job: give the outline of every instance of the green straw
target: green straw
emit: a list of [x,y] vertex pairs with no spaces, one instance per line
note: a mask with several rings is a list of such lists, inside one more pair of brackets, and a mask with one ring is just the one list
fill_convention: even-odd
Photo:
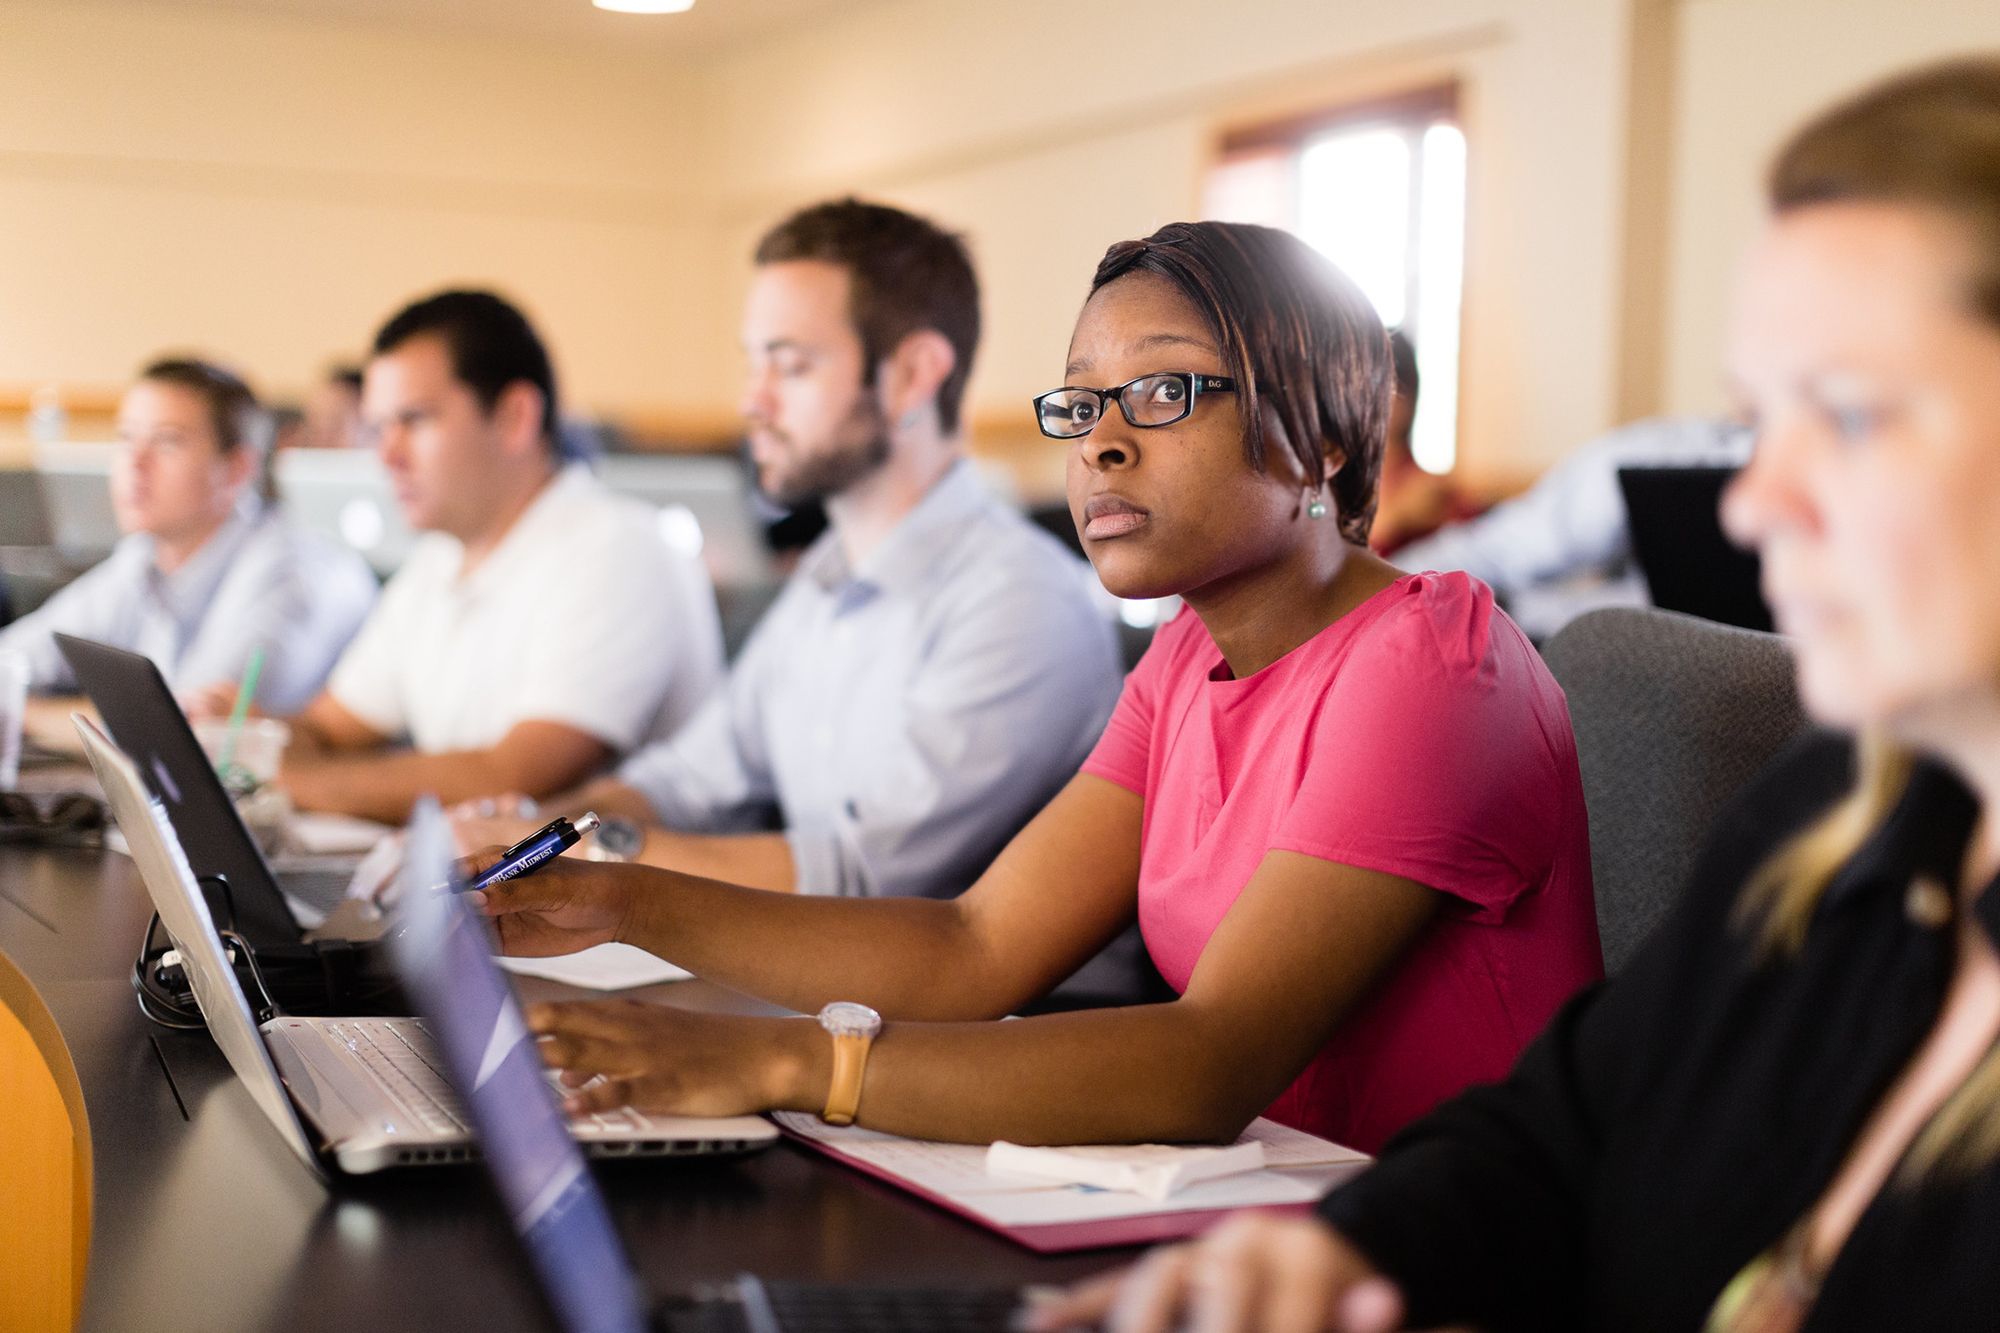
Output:
[[234,755],[264,663],[265,651],[261,645],[253,651],[247,663],[235,703],[229,718],[220,755],[216,765],[218,774],[226,781],[234,765]]

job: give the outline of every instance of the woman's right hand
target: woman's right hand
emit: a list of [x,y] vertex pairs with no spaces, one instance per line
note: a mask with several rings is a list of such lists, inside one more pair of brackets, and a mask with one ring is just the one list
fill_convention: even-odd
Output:
[[1167,1333],[1178,1330],[1278,1333],[1392,1333],[1403,1328],[1403,1302],[1397,1289],[1335,1231],[1316,1219],[1246,1211],[1228,1218],[1195,1242],[1156,1249],[1133,1266],[1031,1304],[1025,1327],[1040,1333],[1099,1326],[1115,1333]]
[[[467,894],[468,902],[493,921],[503,954],[514,956],[547,956],[567,954],[617,939],[630,905],[630,866],[588,861],[563,854],[543,863],[532,872]],[[504,848],[490,846],[465,858],[471,875],[497,862]]]

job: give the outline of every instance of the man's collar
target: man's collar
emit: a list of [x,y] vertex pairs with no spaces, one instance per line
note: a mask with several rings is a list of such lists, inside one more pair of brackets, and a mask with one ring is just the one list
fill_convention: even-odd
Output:
[[968,519],[990,506],[991,499],[971,464],[962,458],[955,460],[928,492],[860,563],[850,569],[836,532],[831,530],[802,559],[802,571],[821,589],[832,594],[853,583],[891,594],[910,590],[929,575],[936,558],[952,543]]
[[201,606],[220,582],[241,546],[265,511],[262,502],[246,497],[190,557],[172,572],[161,571],[156,562],[157,542],[149,536],[144,538],[145,569],[149,585],[156,596],[179,612]]
[[[463,574],[464,543],[459,541],[459,586],[471,590],[491,579],[505,577],[504,570],[515,551],[538,546],[543,539],[540,529],[551,526],[560,514],[562,498],[591,485],[594,477],[583,463],[569,463],[560,466],[542,485],[470,575]],[[488,574],[495,569],[504,571],[499,575]]]

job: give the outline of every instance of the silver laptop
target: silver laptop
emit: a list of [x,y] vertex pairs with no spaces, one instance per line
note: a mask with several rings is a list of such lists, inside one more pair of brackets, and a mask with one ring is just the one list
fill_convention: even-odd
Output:
[[[75,716],[82,741],[211,1033],[261,1109],[304,1162],[318,1173],[329,1160],[342,1171],[356,1175],[393,1167],[461,1162],[478,1156],[477,1141],[420,1021],[406,1018],[299,1018],[276,1013],[266,997],[255,1011],[236,973],[241,940],[224,943],[165,810],[147,791],[132,761],[84,716]],[[758,1116],[706,1119],[648,1116],[623,1110],[569,1120],[570,1132],[588,1155],[651,1156],[739,1153],[765,1146],[779,1137],[774,1126]],[[461,945],[436,960],[451,1022],[462,1029],[474,1024],[487,1034],[485,1048],[495,1060],[521,1047],[538,1061],[513,993],[481,938],[468,933]],[[422,896],[449,882],[453,871],[449,837],[440,823],[430,837],[411,841],[404,868],[404,891]]]
[[384,467],[373,450],[288,449],[278,452],[273,461],[274,480],[286,514],[300,526],[357,550],[379,576],[387,577],[399,567],[417,539],[405,520]]
[[679,454],[606,454],[595,461],[594,470],[607,488],[657,507],[662,536],[676,548],[702,559],[718,586],[755,585],[775,579],[777,570],[754,503],[751,480],[745,466],[735,455]]

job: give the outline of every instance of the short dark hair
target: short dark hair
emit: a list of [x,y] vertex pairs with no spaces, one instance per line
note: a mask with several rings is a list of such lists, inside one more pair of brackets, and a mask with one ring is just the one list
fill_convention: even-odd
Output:
[[757,265],[808,260],[836,264],[849,272],[851,284],[849,319],[862,344],[866,365],[863,383],[872,383],[878,365],[911,333],[928,329],[943,335],[955,353],[954,369],[936,394],[941,428],[948,433],[958,429],[963,397],[980,336],[980,310],[977,280],[963,239],[922,218],[892,207],[846,198],[812,206],[789,216],[766,233],[755,248]]
[[384,356],[416,337],[435,336],[445,343],[455,377],[469,387],[487,412],[491,412],[505,388],[524,381],[539,390],[543,398],[542,437],[552,452],[561,453],[559,400],[553,367],[545,346],[521,310],[495,293],[477,290],[447,290],[418,300],[397,313],[380,329],[372,345],[372,356]]
[[1390,331],[1389,335],[1395,390],[1414,404],[1418,397],[1420,386],[1420,379],[1414,343],[1401,327]]
[[219,364],[194,357],[172,356],[156,359],[139,371],[139,381],[171,384],[196,394],[203,402],[209,414],[220,453],[230,453],[247,446],[261,452],[269,446],[269,419],[252,390],[240,376]]
[[1344,459],[1331,482],[1341,534],[1352,543],[1365,544],[1374,514],[1391,391],[1392,369],[1388,338],[1376,312],[1359,288],[1318,252],[1288,232],[1248,224],[1207,221],[1169,224],[1142,240],[1118,242],[1107,251],[1093,277],[1092,292],[1131,272],[1151,273],[1169,280],[1197,308],[1219,346],[1225,374],[1237,381],[1247,462],[1259,472],[1266,468],[1263,405],[1269,402],[1308,478],[1320,478],[1329,445]]

